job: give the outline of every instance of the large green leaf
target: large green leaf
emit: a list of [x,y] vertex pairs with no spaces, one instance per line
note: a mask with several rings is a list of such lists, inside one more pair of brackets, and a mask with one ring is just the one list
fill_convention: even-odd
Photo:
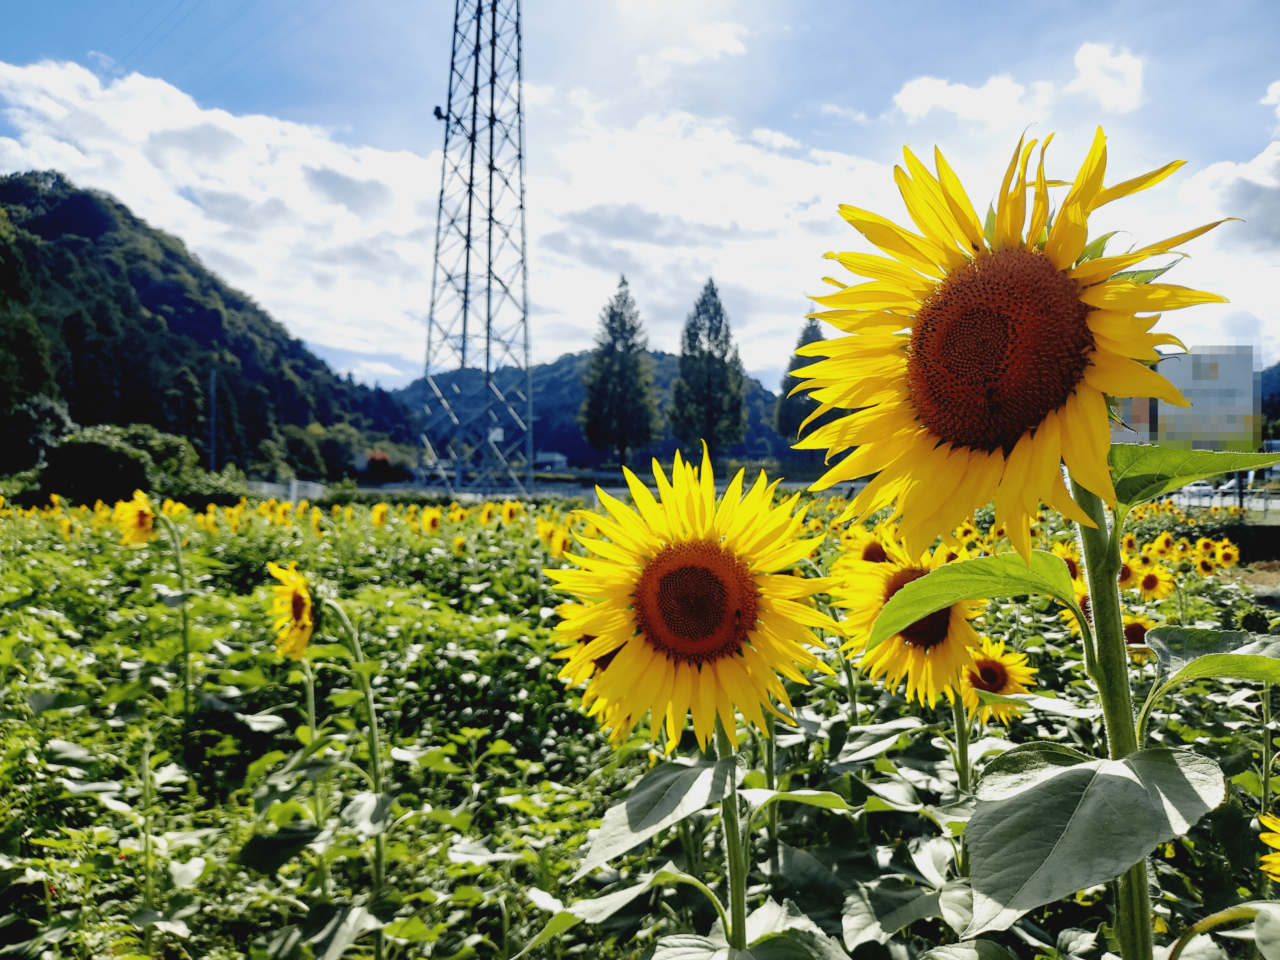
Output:
[[319,836],[320,831],[310,826],[287,826],[272,834],[256,834],[247,841],[237,855],[237,861],[244,866],[265,874],[272,874]]
[[640,844],[658,832],[722,799],[728,787],[728,777],[736,775],[737,769],[734,759],[726,758],[715,762],[699,761],[691,764],[675,762],[660,763],[642,779],[625,801],[612,807],[606,812],[601,825],[573,879],[577,880],[596,867]]
[[887,943],[894,934],[916,921],[942,915],[939,891],[891,877],[866,883],[859,883],[856,890],[846,899],[842,912],[842,927],[845,946],[851,952],[866,942]]
[[1174,449],[1140,444],[1113,444],[1108,458],[1113,469],[1112,478],[1119,504],[1130,506],[1171,492],[1190,482],[1217,474],[1261,468],[1280,462],[1280,454],[1257,454]]
[[970,940],[964,942],[936,947],[921,955],[920,960],[1013,960],[1010,954],[1001,946],[991,941],[983,940]]
[[962,601],[1033,594],[1053,596],[1072,606],[1076,603],[1071,578],[1063,559],[1049,553],[1033,550],[1029,567],[1016,552],[950,563],[908,584],[895,593],[879,614],[866,646],[870,649],[932,613]]
[[1165,626],[1150,629],[1145,638],[1164,668],[1173,675],[1165,682],[1169,684],[1208,677],[1223,677],[1261,681],[1280,681],[1280,640],[1257,636],[1243,631],[1223,631]]
[[1186,833],[1203,815],[1220,804],[1226,796],[1224,775],[1212,759],[1189,752],[1161,748],[1141,752],[1119,761],[1105,760],[1071,763],[1072,758],[1056,752],[1041,752],[1038,771],[1035,753],[1023,753],[1018,764],[1001,757],[1005,767],[993,777],[989,770],[978,787],[978,805],[966,829],[974,894],[974,917],[964,936],[971,937],[984,931],[1006,929],[1026,911],[1114,878],[1169,839]]

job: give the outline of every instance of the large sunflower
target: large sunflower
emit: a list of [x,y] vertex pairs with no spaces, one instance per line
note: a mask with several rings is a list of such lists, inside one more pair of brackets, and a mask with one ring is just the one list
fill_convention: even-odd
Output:
[[[973,663],[972,650],[980,646],[979,637],[968,622],[981,614],[987,601],[963,601],[929,615],[862,654],[860,665],[873,679],[886,676],[886,685],[893,690],[905,677],[907,698],[933,705],[941,692],[950,698],[962,671]],[[841,649],[851,656],[864,649],[875,621],[886,604],[903,587],[945,563],[954,555],[945,545],[914,560],[901,544],[886,542],[886,561],[872,564],[846,555],[834,563],[831,573],[836,584],[831,591],[840,606],[852,611],[842,624],[849,638]]]
[[830,587],[829,580],[784,574],[814,551],[823,538],[802,539],[805,509],[793,513],[799,494],[775,507],[772,502],[777,483],[769,484],[763,473],[744,497],[741,470],[717,503],[711,464],[705,452],[700,470],[676,455],[670,482],[655,460],[654,473],[660,500],[629,471],[625,471],[635,510],[600,490],[598,495],[609,516],[580,512],[608,540],[575,535],[592,556],[564,555],[582,569],[546,569],[546,574],[583,602],[560,605],[559,639],[576,644],[557,656],[569,660],[559,676],[572,685],[590,680],[583,697],[591,715],[599,715],[615,743],[624,741],[636,723],[652,710],[651,734],[655,739],[665,721],[669,750],[676,745],[690,713],[696,737],[705,750],[713,735],[716,714],[736,747],[735,708],[760,730],[766,729],[762,706],[782,717],[770,698],[791,707],[778,673],[798,683],[808,683],[799,668],[833,672],[803,645],[821,645],[809,628],[839,629],[835,623],[810,605],[809,597]]
[[[1100,206],[1158,183],[1182,166],[1182,161],[1105,188],[1106,141],[1100,128],[1079,173],[1052,217],[1042,149],[1033,184],[1026,177],[1034,142],[1018,145],[984,229],[955,173],[936,150],[936,176],[905,148],[906,170],[895,168],[895,178],[919,235],[860,208],[841,206],[842,216],[889,257],[852,253],[827,254],[853,273],[873,280],[851,286],[830,279],[840,291],[813,299],[828,310],[815,314],[851,335],[802,346],[800,355],[828,358],[795,371],[820,405],[806,423],[835,408],[857,411],[817,429],[796,446],[835,454],[858,447],[812,486],[817,491],[856,477],[879,474],[849,506],[847,517],[861,516],[895,502],[906,547],[916,554],[994,497],[996,518],[1024,558],[1031,550],[1030,522],[1042,501],[1075,520],[1093,525],[1065,489],[1058,464],[1065,462],[1075,480],[1110,503],[1116,501],[1107,463],[1109,440],[1107,397],[1151,396],[1185,407],[1181,393],[1144,363],[1157,361],[1156,345],[1181,343],[1169,334],[1148,333],[1159,317],[1138,315],[1224,300],[1217,295],[1162,283],[1135,283],[1123,272],[1213,228],[1212,223],[1118,256],[1101,256],[1101,243],[1088,244],[1087,217]],[[1034,193],[1028,223],[1027,189]],[[946,496],[939,493],[939,478],[946,478]]]

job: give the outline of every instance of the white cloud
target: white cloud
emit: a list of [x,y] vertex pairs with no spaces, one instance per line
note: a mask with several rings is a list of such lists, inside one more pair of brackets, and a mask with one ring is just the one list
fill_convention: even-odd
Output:
[[950,112],[962,119],[984,123],[990,128],[1001,129],[1021,125],[1036,118],[1040,90],[1033,94],[1031,102],[1024,102],[1025,87],[1006,75],[992,77],[979,89],[963,84],[951,84],[944,80],[930,77],[923,77],[908,81],[894,97],[895,105],[912,121],[921,121],[934,109]]
[[1093,95],[1107,112],[1118,113],[1132,112],[1142,103],[1143,62],[1125,50],[1113,55],[1111,46],[1093,43],[1084,43],[1077,52],[1074,60],[1079,76],[1064,89],[1071,92],[1085,92]]
[[842,107],[832,104],[824,104],[819,111],[823,115],[829,115],[838,116],[851,121],[859,123],[866,123],[869,119],[864,111]]
[[734,23],[722,22],[691,25],[688,30],[689,39],[694,43],[692,47],[666,47],[658,54],[662,59],[681,64],[693,64],[709,60],[715,60],[724,55],[744,55],[748,49],[739,38],[747,33],[746,26]]
[[756,128],[751,133],[751,139],[755,142],[774,149],[787,148],[793,148],[801,146],[800,142],[780,132],[762,128]]
[[[1275,106],[1275,112],[1277,119],[1280,119],[1280,79],[1269,85],[1266,95],[1259,102],[1264,105],[1271,105]],[[1280,128],[1276,133],[1280,136]]]

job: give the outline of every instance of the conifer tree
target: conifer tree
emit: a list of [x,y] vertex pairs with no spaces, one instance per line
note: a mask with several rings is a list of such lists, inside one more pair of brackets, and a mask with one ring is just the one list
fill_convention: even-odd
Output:
[[[774,429],[789,446],[797,442],[802,423],[820,405],[806,391],[791,395],[791,391],[801,382],[791,373],[803,367],[816,362],[819,358],[801,356],[797,353],[792,356],[780,386],[780,393],[774,409]],[[796,345],[797,350],[806,345],[824,339],[818,319],[812,317],[807,319]],[[792,450],[792,459],[822,459],[821,451]],[[831,419],[831,413],[813,420],[805,428],[806,434]]]
[[616,293],[601,312],[601,324],[587,374],[584,379],[585,397],[579,413],[584,439],[595,448],[616,450],[620,464],[626,463],[628,453],[648,446],[662,426],[654,389],[651,364],[638,310],[624,275]]
[[722,455],[745,436],[744,373],[737,349],[732,340],[728,319],[713,281],[709,279],[686,322],[683,332],[680,377],[673,382],[670,418],[674,432],[682,444],[685,454],[695,458],[701,455],[700,443],[704,440],[713,455]]

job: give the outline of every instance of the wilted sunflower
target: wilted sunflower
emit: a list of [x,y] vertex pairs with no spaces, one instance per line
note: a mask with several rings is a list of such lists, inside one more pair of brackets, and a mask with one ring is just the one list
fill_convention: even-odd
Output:
[[282,583],[273,587],[274,599],[271,613],[279,616],[273,627],[277,631],[276,646],[278,653],[289,656],[295,660],[300,659],[308,644],[314,630],[314,606],[305,576],[296,570],[296,563],[290,563],[287,569],[268,561],[268,572]]
[[1260,860],[1260,868],[1273,880],[1280,881],[1280,818],[1269,814],[1264,814],[1259,817],[1260,823],[1269,831],[1261,834],[1259,838],[1262,842],[1276,851],[1262,856]]
[[[1147,333],[1159,317],[1135,316],[1224,299],[1216,295],[1162,283],[1133,284],[1122,272],[1210,230],[1212,223],[1121,255],[1101,257],[1102,242],[1088,243],[1088,217],[1100,206],[1158,183],[1182,166],[1181,160],[1112,187],[1103,187],[1107,155],[1101,128],[1070,190],[1051,218],[1043,145],[1034,182],[1027,182],[1027,166],[1036,141],[1015,150],[985,230],[959,180],[940,153],[935,151],[936,175],[905,148],[906,170],[895,168],[895,179],[919,235],[861,209],[842,205],[840,214],[888,257],[854,253],[827,254],[854,273],[871,279],[814,299],[829,310],[816,314],[851,335],[802,346],[798,354],[828,358],[795,371],[819,405],[806,423],[836,408],[858,411],[818,428],[796,446],[835,454],[858,447],[812,486],[816,490],[871,473],[879,474],[857,497],[846,513],[857,517],[896,502],[905,543],[914,554],[994,497],[996,522],[1005,524],[1014,547],[1029,560],[1031,519],[1042,501],[1074,520],[1094,525],[1065,490],[1058,464],[1065,461],[1074,479],[1109,503],[1116,501],[1108,467],[1109,421],[1106,396],[1149,396],[1185,407],[1183,395],[1142,361],[1155,362],[1157,344],[1180,344],[1175,336]],[[950,495],[937,496],[939,477],[946,477]],[[1033,195],[1028,224],[1027,190]]]
[[[925,617],[861,655],[860,667],[873,678],[886,677],[886,686],[892,690],[906,677],[906,696],[932,706],[941,692],[950,698],[961,670],[972,664],[972,648],[979,647],[979,637],[968,622],[981,614],[987,601],[978,600],[958,603]],[[830,571],[836,584],[831,591],[838,599],[838,605],[852,611],[843,624],[849,639],[840,649],[852,655],[863,649],[882,608],[901,588],[945,564],[949,549],[944,545],[932,554],[926,553],[914,561],[900,544],[887,544],[888,560],[877,564],[837,560]]]
[[608,540],[576,536],[592,556],[569,556],[582,569],[546,569],[546,574],[584,602],[561,605],[560,638],[576,645],[558,655],[569,660],[559,675],[571,685],[590,680],[582,699],[611,731],[616,744],[650,711],[653,738],[665,722],[669,750],[675,748],[690,712],[697,741],[705,747],[712,738],[716,714],[736,746],[735,708],[758,729],[765,730],[763,708],[778,714],[770,698],[791,707],[778,673],[798,683],[808,683],[798,668],[832,671],[803,646],[821,644],[809,627],[838,631],[836,624],[809,604],[809,597],[830,587],[830,580],[782,575],[819,546],[822,538],[800,539],[806,510],[793,513],[799,494],[773,507],[774,489],[763,473],[744,497],[741,470],[717,503],[711,464],[705,451],[700,471],[676,455],[671,482],[654,461],[659,500],[628,470],[626,477],[636,509],[598,490],[609,516],[582,513]]
[[142,545],[155,538],[155,512],[146,494],[140,490],[136,490],[131,501],[117,501],[113,516],[113,521],[120,526],[122,535],[121,540],[122,545]]
[[1004,696],[1028,692],[1028,685],[1034,685],[1033,677],[1037,670],[1028,666],[1026,655],[1015,651],[1005,652],[1003,642],[984,637],[980,637],[982,649],[973,651],[973,663],[963,669],[961,676],[963,701],[970,714],[977,712],[982,722],[989,723],[992,717],[1007,726],[1012,718],[1020,714],[1024,708],[1011,704],[980,705],[979,691]]

